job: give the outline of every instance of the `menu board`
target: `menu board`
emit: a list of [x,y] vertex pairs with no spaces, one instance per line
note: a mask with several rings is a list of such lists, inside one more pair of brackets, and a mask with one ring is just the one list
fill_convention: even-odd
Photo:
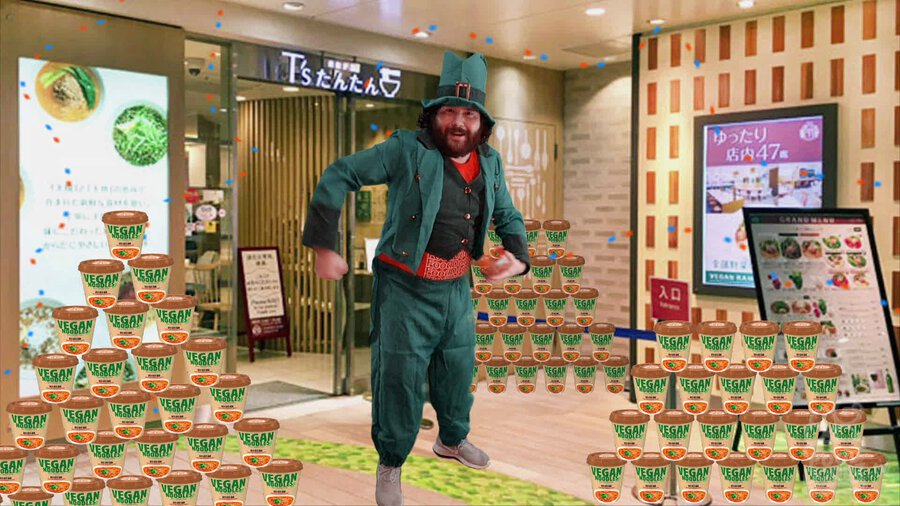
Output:
[[289,331],[283,292],[280,260],[277,247],[264,247],[262,248],[239,248],[239,255],[242,293],[245,306],[245,320],[246,330],[255,338],[264,338],[288,335]]
[[[798,320],[819,321],[822,325],[817,361],[840,364],[844,372],[838,387],[838,404],[860,403],[866,405],[900,402],[900,387],[898,383],[897,354],[887,301],[867,210],[745,210],[761,318],[781,323]],[[798,380],[795,404],[806,405],[804,383]],[[777,340],[776,361],[787,362],[783,340]]]

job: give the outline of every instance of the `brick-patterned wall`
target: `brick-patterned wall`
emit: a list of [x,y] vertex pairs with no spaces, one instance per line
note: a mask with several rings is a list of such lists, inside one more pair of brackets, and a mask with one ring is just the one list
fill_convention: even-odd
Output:
[[[564,216],[572,225],[569,242],[572,250],[586,257],[583,286],[597,287],[602,292],[598,302],[597,317],[620,326],[629,326],[629,239],[623,235],[630,227],[630,143],[631,63],[617,63],[601,69],[572,70],[565,73],[564,130],[565,135],[564,170]],[[617,236],[616,242],[609,242],[610,236]]]
[[[838,206],[868,208],[874,217],[875,234],[891,306],[900,307],[900,109],[900,0],[862,0],[822,5],[764,16],[651,36],[642,43],[640,66],[640,113],[638,199],[639,218],[634,239],[638,241],[638,327],[650,327],[647,277],[653,275],[692,280],[692,239],[685,229],[693,224],[693,200],[704,196],[693,194],[693,117],[699,115],[836,102],[839,106]],[[693,296],[693,320],[725,318],[735,322],[758,317],[756,300]],[[651,351],[640,350],[637,360],[651,359]],[[894,310],[894,325],[900,323],[900,315]]]

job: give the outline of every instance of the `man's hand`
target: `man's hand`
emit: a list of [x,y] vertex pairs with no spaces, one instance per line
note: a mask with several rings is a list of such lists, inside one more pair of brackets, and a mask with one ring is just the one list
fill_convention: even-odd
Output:
[[316,272],[317,276],[323,279],[336,281],[341,279],[348,271],[348,266],[345,260],[336,252],[326,248],[318,247],[314,249],[316,253]]
[[517,259],[511,252],[503,250],[501,257],[494,260],[497,270],[491,273],[493,269],[489,269],[485,274],[486,280],[491,283],[495,283],[520,274],[524,272],[527,268],[526,264]]

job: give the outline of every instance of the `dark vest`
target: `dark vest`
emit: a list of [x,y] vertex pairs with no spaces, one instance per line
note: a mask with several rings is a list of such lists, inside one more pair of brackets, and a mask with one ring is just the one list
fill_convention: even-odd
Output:
[[[476,231],[480,230],[482,219],[482,207],[484,199],[484,181],[481,170],[472,182],[467,183],[460,172],[449,157],[444,157],[443,187],[440,207],[435,220],[431,236],[426,248],[427,253],[449,260],[459,253],[463,249],[472,254]],[[472,156],[478,156],[476,151]]]

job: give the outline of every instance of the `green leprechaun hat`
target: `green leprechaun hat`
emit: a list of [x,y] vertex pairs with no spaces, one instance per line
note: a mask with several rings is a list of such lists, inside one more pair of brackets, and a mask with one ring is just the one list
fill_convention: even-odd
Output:
[[450,51],[445,51],[443,65],[436,96],[435,98],[421,101],[425,109],[444,105],[474,108],[483,113],[489,123],[493,125],[495,121],[484,106],[486,94],[487,66],[484,55],[476,53],[464,60]]

